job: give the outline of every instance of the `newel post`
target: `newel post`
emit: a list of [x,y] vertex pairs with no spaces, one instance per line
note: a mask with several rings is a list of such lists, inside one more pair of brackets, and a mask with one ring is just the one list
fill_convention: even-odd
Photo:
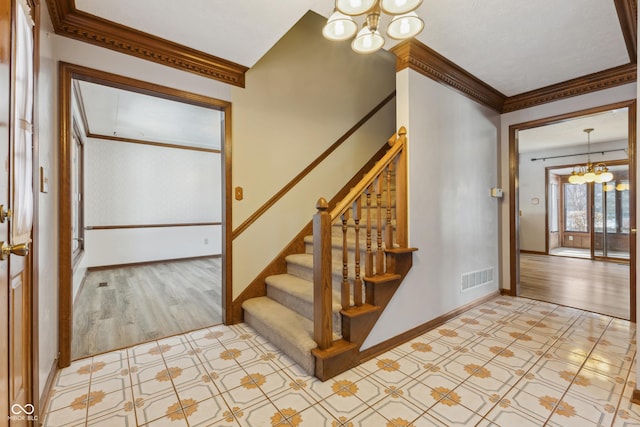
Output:
[[331,244],[331,217],[328,211],[328,203],[325,198],[320,198],[316,204],[317,212],[313,218],[313,275],[314,291],[313,289],[314,303],[313,313],[314,319],[314,338],[320,350],[328,349],[332,343],[332,297]]
[[407,173],[407,130],[403,125],[398,132],[398,138],[394,143],[403,145],[402,149],[398,155],[396,166],[396,237],[398,245],[403,248],[408,248],[408,197],[407,182],[408,178]]

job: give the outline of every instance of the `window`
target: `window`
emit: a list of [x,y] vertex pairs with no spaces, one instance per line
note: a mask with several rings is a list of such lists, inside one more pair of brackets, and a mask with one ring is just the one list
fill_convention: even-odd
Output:
[[587,185],[585,184],[575,185],[577,184],[564,183],[563,187],[564,191],[564,231],[571,232],[588,232],[588,210]]
[[71,179],[72,195],[72,243],[73,259],[74,263],[78,260],[84,249],[84,221],[83,198],[83,167],[84,161],[82,140],[81,140],[77,126],[74,121],[74,127],[72,137],[72,175]]
[[558,217],[558,187],[557,183],[552,182],[549,187],[549,224],[549,232],[559,232]]

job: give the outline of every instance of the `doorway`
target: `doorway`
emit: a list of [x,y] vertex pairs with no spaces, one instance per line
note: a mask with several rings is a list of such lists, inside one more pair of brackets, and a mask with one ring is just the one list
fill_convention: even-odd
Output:
[[[547,183],[547,254],[551,255],[619,262],[628,262],[630,258],[629,250],[631,229],[630,225],[629,174],[628,160],[615,160],[606,162],[607,171],[612,174],[608,182],[573,183],[569,180],[575,167],[548,167],[546,171]],[[611,149],[626,157],[626,149]]]
[[[78,354],[74,334],[81,335],[77,326],[96,326],[99,333],[105,328],[98,323],[125,321],[136,334],[123,333],[123,327],[110,333],[115,348],[95,348],[99,352],[130,346],[131,342],[119,343],[119,334],[146,341],[194,329],[192,322],[195,311],[186,299],[202,291],[186,292],[185,279],[207,284],[213,279],[209,274],[218,274],[218,320],[226,323],[231,294],[226,274],[231,255],[229,251],[230,183],[230,103],[70,64],[62,64],[60,75],[61,96],[60,191],[60,367],[67,366]],[[98,298],[106,298],[103,307],[81,322],[74,322],[74,312],[83,301],[93,302]],[[137,335],[136,319],[127,317],[145,313],[149,334]],[[197,297],[201,312],[206,312],[210,301]],[[94,340],[93,332],[81,331],[86,340]],[[129,303],[131,298],[138,298],[134,308]],[[138,122],[146,122],[148,127],[140,129]],[[182,284],[171,288],[171,279]],[[208,145],[214,138],[218,145]],[[118,316],[118,309],[128,310]],[[171,325],[161,319],[172,319]]]
[[[522,278],[533,277],[525,269],[537,266],[537,273],[532,275],[541,279],[536,285],[545,286],[553,293],[567,297],[561,301],[546,300],[598,312],[593,306],[581,307],[569,280],[577,270],[584,274],[585,289],[584,295],[587,300],[598,299],[591,286],[600,273],[591,269],[608,265],[622,281],[621,287],[629,319],[635,322],[635,190],[631,184],[635,183],[636,104],[633,100],[510,126],[510,191],[513,196],[510,203],[511,241],[511,295],[522,295]],[[588,150],[587,138],[567,137],[557,138],[568,145],[554,148],[549,155],[527,152],[526,139],[527,133],[569,130],[575,134],[582,133],[583,129],[593,127],[605,134],[604,125],[588,126],[584,123],[605,123],[615,117],[624,119],[624,141],[619,137],[618,145],[610,146],[611,141],[598,140],[594,149]],[[568,179],[575,167],[588,164],[588,157],[592,155],[592,163],[603,163],[617,174],[615,181],[584,185],[569,184]],[[550,272],[550,261],[556,251],[563,251],[581,265],[569,267],[555,264],[555,275]],[[548,135],[543,140],[551,143],[558,135]],[[619,275],[620,265],[626,270]]]

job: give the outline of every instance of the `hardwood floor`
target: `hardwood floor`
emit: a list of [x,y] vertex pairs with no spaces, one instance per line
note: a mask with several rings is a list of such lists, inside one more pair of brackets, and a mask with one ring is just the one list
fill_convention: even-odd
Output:
[[625,319],[630,319],[630,291],[629,287],[630,279],[630,269],[628,264],[617,263],[565,257],[540,255],[520,253],[520,296],[568,306]]
[[205,259],[164,263],[89,272],[74,304],[73,323],[72,360],[79,358],[209,326],[222,323],[221,304],[221,258]]

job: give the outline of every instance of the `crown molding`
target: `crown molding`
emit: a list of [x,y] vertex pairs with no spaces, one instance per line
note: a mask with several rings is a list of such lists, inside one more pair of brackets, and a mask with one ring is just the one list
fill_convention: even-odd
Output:
[[420,42],[413,39],[398,44],[390,50],[396,55],[396,72],[408,67],[459,92],[468,97],[500,113],[506,113],[601,90],[629,83],[635,82],[637,78],[636,63],[630,63],[538,89],[513,96],[507,97]]
[[556,84],[517,95],[507,98],[504,104],[502,112],[505,113],[527,108],[550,102],[557,101],[561,99],[585,94],[629,83],[635,82],[637,78],[637,65],[633,63],[623,65]]
[[435,51],[415,39],[411,39],[394,46],[390,51],[396,55],[396,72],[408,68],[414,70],[434,80],[452,88],[464,95],[496,111],[501,113],[506,96],[477,78]]
[[637,61],[637,0],[614,0],[617,12],[628,53],[630,62],[635,64]]
[[185,71],[190,72],[243,88],[248,67],[166,40],[98,17],[76,9],[74,0],[46,0],[56,34],[65,36],[82,41]]

